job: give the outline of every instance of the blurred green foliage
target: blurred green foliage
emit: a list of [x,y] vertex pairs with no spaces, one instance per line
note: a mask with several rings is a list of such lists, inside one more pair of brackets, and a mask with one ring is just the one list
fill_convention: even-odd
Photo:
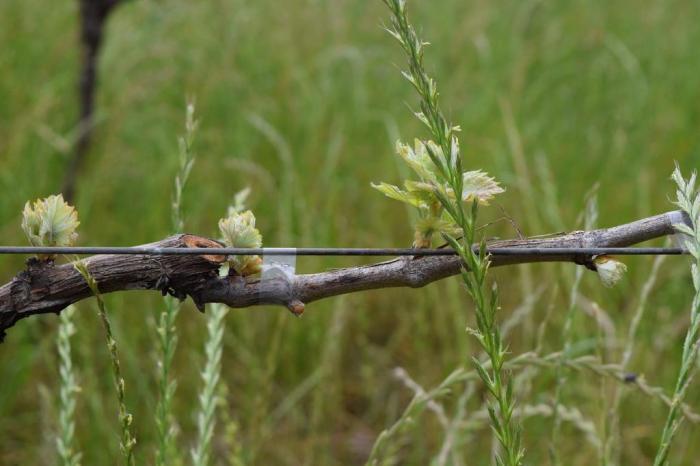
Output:
[[[398,246],[411,244],[410,212],[370,188],[371,181],[398,181],[408,174],[393,153],[395,141],[425,134],[408,109],[417,103],[395,66],[404,60],[381,26],[388,14],[379,0],[208,1],[202,2],[140,0],[125,4],[111,17],[99,66],[98,120],[88,164],[80,177],[76,202],[81,222],[79,245],[135,245],[169,235],[172,181],[178,168],[177,142],[187,97],[196,97],[200,126],[196,147],[198,157],[184,196],[185,230],[212,236],[234,193],[250,184],[251,204],[267,246]],[[432,43],[426,63],[439,82],[445,111],[461,127],[465,169],[485,169],[508,189],[482,216],[484,223],[509,215],[528,236],[578,228],[584,193],[599,181],[601,227],[668,210],[674,159],[687,169],[700,165],[699,3],[688,0],[647,1],[414,0],[411,15]],[[228,388],[225,419],[235,424],[243,458],[250,464],[352,465],[363,462],[378,432],[397,418],[413,394],[391,374],[400,365],[423,387],[432,387],[477,350],[465,330],[467,298],[454,279],[419,290],[379,290],[311,304],[301,320],[278,308],[238,310],[227,315],[222,377]],[[2,244],[24,244],[20,214],[26,201],[57,192],[69,154],[77,112],[78,26],[76,1],[3,0],[0,4],[0,233]],[[58,357],[54,345],[58,319],[48,316],[20,321],[0,348],[0,464],[53,464]],[[133,413],[138,463],[152,462],[155,435],[156,373],[156,319],[165,304],[156,293],[131,292],[105,296],[120,347],[128,404]],[[98,320],[91,303],[81,303],[75,315],[74,355],[79,385],[76,436],[85,464],[111,464],[119,457],[109,361]],[[643,322],[631,368],[669,391],[675,378],[692,288],[684,259],[667,259]],[[538,326],[550,310],[542,351],[561,350],[561,328],[574,268],[560,265],[530,265],[492,272],[500,283],[504,319],[516,309],[531,306],[509,338],[515,355],[535,347]],[[628,259],[629,275],[615,290],[603,289],[592,272],[585,274],[573,327],[573,350],[615,362],[653,258]],[[188,303],[178,317],[179,343],[172,370],[179,384],[174,401],[183,460],[193,444],[205,319]],[[648,464],[655,450],[667,408],[632,390],[621,403],[622,464]],[[611,383],[575,372],[568,376],[561,403],[578,408],[603,434]],[[440,426],[428,411],[402,437],[399,464],[427,464],[443,443]],[[528,464],[546,464],[550,419],[536,416],[523,421]],[[597,453],[565,422],[558,449],[568,464],[588,464]],[[463,434],[459,448],[472,464],[486,464],[492,435],[484,429]],[[700,452],[695,425],[685,423],[671,453],[676,464],[693,464]],[[555,374],[543,369],[518,395],[522,404],[551,400]],[[300,258],[298,273],[358,263],[353,259]],[[1,257],[3,283],[22,268],[22,257]],[[509,221],[500,221],[484,230],[488,237],[517,235]],[[214,444],[218,464],[227,464],[223,425]],[[610,320],[606,336],[592,313],[596,305]],[[466,411],[478,410],[484,394],[478,389]],[[443,401],[453,413],[459,392]],[[697,407],[700,396],[692,389],[687,402]]]

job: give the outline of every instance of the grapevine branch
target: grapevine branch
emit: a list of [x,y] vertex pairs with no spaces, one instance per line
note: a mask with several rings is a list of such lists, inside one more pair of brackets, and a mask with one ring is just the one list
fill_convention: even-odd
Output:
[[[210,250],[204,255],[179,255],[157,256],[133,255],[99,255],[85,259],[90,273],[96,280],[101,293],[131,290],[156,290],[184,299],[189,295],[199,309],[203,311],[205,303],[223,303],[235,309],[268,304],[285,306],[295,314],[301,314],[308,303],[329,297],[366,290],[396,287],[418,288],[460,272],[460,262],[458,256],[438,256],[404,257],[371,265],[351,267],[318,273],[297,275],[292,278],[247,279],[237,276],[219,277],[219,269],[226,257]],[[72,264],[59,265],[29,259],[26,269],[0,288],[0,342],[6,330],[20,320],[34,314],[59,313],[69,305],[92,296],[89,286]],[[673,211],[613,227],[589,231],[578,231],[547,236],[489,242],[488,247],[550,248],[625,247],[675,233],[673,225],[688,220],[680,211]],[[596,270],[591,257],[577,252],[558,255],[524,255],[492,256],[492,267],[535,262],[572,262]],[[211,249],[224,247],[217,241],[190,234],[179,234],[144,247],[192,247]]]

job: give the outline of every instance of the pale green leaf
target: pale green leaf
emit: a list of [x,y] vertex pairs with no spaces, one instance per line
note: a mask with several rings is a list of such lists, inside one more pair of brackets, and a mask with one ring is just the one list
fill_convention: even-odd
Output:
[[463,174],[463,182],[462,201],[469,202],[475,200],[482,204],[485,204],[496,195],[505,192],[494,179],[484,172],[480,170],[475,171],[468,171]]
[[430,216],[419,219],[416,223],[416,230],[420,232],[425,236],[429,236],[435,234],[457,235],[462,231],[453,222],[440,218]]
[[[228,247],[239,248],[260,248],[262,245],[262,237],[255,225],[255,215],[249,210],[241,213],[233,212],[226,218],[220,219],[219,224],[219,228],[222,235],[223,241]],[[258,255],[245,256],[232,256],[229,260],[235,271],[240,275],[245,276],[260,272],[260,267],[261,261]]]
[[604,286],[609,288],[614,286],[623,276],[627,269],[626,265],[616,260],[609,256],[599,256],[594,259],[594,263],[600,279]]
[[408,204],[419,208],[425,205],[420,196],[402,190],[396,186],[382,182],[378,184],[372,184],[371,186],[384,194],[388,197]]
[[396,147],[397,153],[416,174],[423,180],[437,182],[436,174],[436,167],[430,158],[426,150],[425,144],[421,141],[417,139],[414,142],[414,148],[411,147],[398,141]]
[[22,228],[31,244],[35,246],[72,246],[77,238],[77,229],[79,223],[75,209],[64,201],[63,196],[59,194],[36,200],[32,205],[27,201],[23,211]]

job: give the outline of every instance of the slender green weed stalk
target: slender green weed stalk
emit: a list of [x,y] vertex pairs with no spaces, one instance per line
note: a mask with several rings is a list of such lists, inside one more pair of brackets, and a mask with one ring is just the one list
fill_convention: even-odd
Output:
[[71,356],[71,338],[75,333],[75,327],[73,323],[73,316],[75,308],[70,306],[61,313],[57,339],[57,345],[60,363],[59,370],[60,377],[59,400],[58,427],[59,431],[56,440],[56,446],[61,466],[76,466],[80,464],[81,453],[76,450],[74,445],[76,393],[80,390],[77,384]]
[[677,184],[676,203],[689,218],[690,226],[681,223],[674,226],[678,231],[687,236],[685,244],[692,257],[691,272],[695,293],[691,305],[690,324],[684,341],[680,367],[671,404],[653,466],[661,466],[667,464],[671,443],[683,419],[681,415],[681,408],[695,368],[698,349],[698,339],[700,335],[700,194],[696,187],[696,172],[686,182],[677,166],[672,175],[672,180]]
[[[655,257],[649,275],[642,288],[639,300],[627,331],[627,336],[619,365],[621,370],[627,371],[633,355],[638,334],[638,330],[646,309],[649,296],[657,281],[660,268],[668,256],[660,255]],[[620,412],[620,406],[626,391],[624,385],[616,385],[609,413],[606,419],[607,426],[604,447],[604,465],[618,464],[621,451]]]
[[172,224],[176,232],[182,232],[184,228],[184,218],[182,212],[182,194],[190,174],[196,158],[193,149],[193,144],[198,126],[198,122],[195,118],[195,106],[194,102],[189,102],[186,107],[185,135],[179,138],[179,170],[175,180],[175,188],[171,208]]
[[[209,462],[211,443],[216,421],[215,414],[216,408],[219,403],[221,360],[223,346],[224,320],[229,308],[222,304],[213,304],[208,315],[207,328],[207,339],[205,345],[205,366],[201,374],[203,386],[199,396],[199,410],[197,416],[198,435],[195,447],[191,451],[194,466],[206,466]],[[256,219],[252,211],[245,209],[245,202],[249,192],[247,188],[235,194],[233,202],[228,209],[227,216],[219,220],[219,228],[225,244],[230,247],[258,248],[262,246],[262,236],[255,226]],[[229,259],[228,273],[246,277],[260,272],[262,263],[260,256],[235,256]]]
[[[176,388],[176,380],[172,378],[170,372],[173,358],[177,344],[177,336],[175,322],[181,307],[180,301],[171,296],[165,296],[165,309],[161,313],[157,330],[159,348],[158,373],[158,386],[159,398],[156,410],[157,444],[156,457],[156,466],[164,466],[173,464],[175,457],[174,440],[176,431],[173,420],[172,407],[172,401]],[[195,160],[193,149],[194,139],[198,123],[194,116],[195,112],[194,103],[190,102],[186,108],[185,135],[179,138],[179,170],[175,178],[173,199],[171,206],[172,225],[175,232],[181,233],[184,228],[184,220],[182,212],[182,194]]]
[[[560,403],[557,407],[559,417],[564,421],[568,422],[571,426],[578,430],[585,440],[596,449],[600,449],[600,440],[594,422],[586,418],[580,410],[576,407],[570,407]],[[553,408],[551,404],[544,403],[533,405],[525,404],[520,406],[516,410],[521,418],[540,417],[548,417],[553,416]],[[489,419],[488,413],[484,410],[479,410],[474,412],[470,413],[468,420],[463,423],[462,428],[467,431],[482,429],[484,425],[488,423]]]
[[230,406],[228,401],[229,397],[228,386],[223,380],[219,384],[218,404],[219,402],[218,413],[219,421],[223,427],[222,443],[226,451],[226,464],[230,466],[245,466],[245,462],[243,458],[243,450],[239,436],[239,423],[230,414]]
[[[577,267],[575,271],[575,276],[569,297],[569,303],[565,318],[562,334],[564,343],[560,364],[557,366],[555,376],[556,380],[552,414],[553,420],[552,424],[551,439],[549,447],[549,453],[552,464],[557,465],[560,463],[556,448],[559,443],[559,435],[561,428],[561,422],[560,411],[558,407],[561,402],[562,393],[566,380],[566,375],[563,369],[566,358],[570,357],[572,342],[572,332],[573,324],[576,313],[579,290],[580,285],[584,271],[582,267]],[[584,217],[585,230],[589,230],[594,227],[598,216],[597,203],[597,198],[594,190],[588,197]]]
[[[562,351],[544,354],[532,351],[515,356],[504,363],[504,368],[509,371],[531,371],[533,376],[543,370],[556,371],[562,368],[576,373],[594,377],[602,381],[609,380],[626,387],[634,388],[651,399],[661,402],[670,407],[673,402],[660,387],[649,385],[642,375],[631,382],[627,379],[625,371],[618,364],[602,364],[595,356],[587,355],[562,359]],[[437,413],[443,408],[439,405],[440,398],[450,394],[455,385],[463,383],[467,385],[467,396],[471,396],[469,385],[480,379],[481,375],[477,369],[458,368],[454,371],[435,388],[428,390],[414,390],[414,396],[395,423],[380,433],[371,451],[367,466],[388,465],[396,464],[400,443],[396,438],[416,424],[416,420],[427,408]],[[566,406],[560,403],[557,408],[562,421],[569,422],[587,434],[588,441],[597,448],[601,447],[600,440],[593,424],[574,408]],[[477,430],[483,427],[484,421],[491,422],[491,415],[488,407],[471,413],[468,419],[458,423],[461,430]],[[516,412],[548,416],[553,416],[554,406],[539,404],[534,413],[531,406],[525,406]],[[686,419],[696,424],[700,422],[700,414],[693,412],[690,406],[680,403],[680,414]],[[486,370],[491,370],[491,363],[488,361],[483,364]],[[447,436],[454,427],[448,425]],[[447,437],[445,442],[451,442]]]
[[100,318],[106,333],[107,344],[109,351],[111,360],[119,407],[119,419],[121,427],[120,449],[125,460],[126,466],[131,466],[135,464],[134,453],[134,448],[136,441],[132,434],[130,429],[133,419],[132,415],[128,412],[125,403],[125,383],[121,373],[120,362],[118,356],[117,342],[114,338],[110,321],[108,317],[105,303],[99,291],[97,283],[90,273],[86,262],[82,261],[75,261],[74,266],[78,272],[82,275],[96,299]]
[[213,304],[210,309],[207,324],[208,333],[205,348],[206,361],[202,376],[203,386],[199,396],[199,409],[197,417],[197,428],[198,434],[195,448],[191,451],[193,466],[204,466],[209,464],[210,452],[215,423],[215,409],[217,405],[218,397],[217,389],[220,378],[224,328],[224,318],[230,309],[222,304]]
[[[426,43],[420,40],[407,18],[405,0],[383,0],[392,13],[391,23],[387,30],[401,45],[408,58],[408,71],[403,72],[404,77],[414,86],[421,98],[420,111],[415,114],[428,128],[435,141],[417,142],[414,152],[405,146],[399,146],[399,153],[421,178],[420,182],[406,181],[406,191],[390,185],[382,184],[375,187],[391,197],[418,207],[421,216],[416,229],[416,246],[429,246],[431,237],[435,233],[441,234],[461,257],[464,265],[460,276],[474,302],[478,329],[470,330],[487,354],[492,367],[488,369],[478,358],[473,358],[477,371],[493,399],[488,406],[492,427],[503,451],[495,457],[498,464],[520,465],[525,454],[521,445],[521,430],[514,416],[515,403],[512,380],[504,371],[507,351],[496,322],[496,314],[499,306],[497,289],[494,284],[489,293],[486,277],[489,266],[485,242],[481,239],[479,251],[472,249],[476,239],[476,222],[479,203],[483,203],[503,190],[490,178],[481,171],[463,172],[457,132],[459,128],[448,123],[440,110],[436,82],[426,74],[423,64],[423,54]],[[462,203],[470,203],[471,207],[467,210]]]
[[434,458],[430,465],[439,466],[446,466],[448,463],[448,458],[452,460],[450,464],[460,464],[457,459],[459,454],[458,447],[463,435],[460,431],[467,414],[467,404],[469,400],[473,395],[475,390],[475,384],[472,382],[466,384],[458,400],[454,415],[446,429],[446,431],[440,451]]
[[422,390],[416,391],[412,399],[399,418],[391,426],[380,433],[373,446],[366,464],[368,466],[389,465],[396,464],[399,460],[395,457],[398,454],[399,444],[396,440],[396,436],[409,427],[413,422],[431,403],[435,403],[438,399],[450,393],[450,387],[462,380],[469,372],[462,369],[458,369],[454,371],[435,388],[428,391]]
[[164,466],[173,463],[175,454],[174,443],[176,430],[173,421],[172,402],[176,388],[176,380],[171,376],[170,371],[177,342],[175,322],[180,309],[180,302],[171,295],[164,298],[165,307],[160,316],[157,331],[159,349],[158,372],[158,386],[159,398],[156,409],[157,447],[155,461],[156,466]]

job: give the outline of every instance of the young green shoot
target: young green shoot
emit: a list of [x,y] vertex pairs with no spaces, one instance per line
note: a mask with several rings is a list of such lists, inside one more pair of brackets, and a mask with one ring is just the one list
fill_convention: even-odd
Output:
[[[226,218],[220,218],[218,225],[223,240],[227,247],[238,248],[262,248],[262,236],[255,226],[256,218],[252,211],[245,208],[245,202],[250,191],[248,187],[236,194],[233,203],[229,206]],[[229,256],[228,264],[238,275],[243,277],[259,273],[261,269],[262,259],[255,255]]]
[[[32,246],[52,247],[57,246],[72,246],[75,242],[78,235],[76,231],[79,224],[77,213],[74,207],[65,202],[62,195],[51,195],[46,198],[36,200],[33,205],[27,202],[22,213],[22,228]],[[39,260],[53,260],[56,255],[39,255]]]

